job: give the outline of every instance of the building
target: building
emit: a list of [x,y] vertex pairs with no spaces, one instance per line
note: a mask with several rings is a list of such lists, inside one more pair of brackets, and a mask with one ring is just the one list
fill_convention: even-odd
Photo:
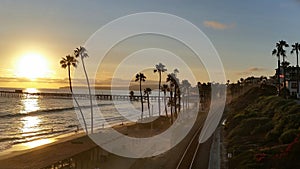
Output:
[[[298,92],[299,90],[300,92],[300,69],[298,66],[298,74],[299,84],[297,85],[297,67],[291,66],[290,66],[286,68],[285,73],[286,81],[286,85],[290,93],[290,95],[294,96],[299,98],[299,92],[297,97],[297,86],[299,88]],[[281,66],[280,71],[280,83],[282,84],[281,86],[283,87],[284,80],[283,69]],[[277,75],[274,76],[277,77]],[[276,71],[277,73],[277,68]]]

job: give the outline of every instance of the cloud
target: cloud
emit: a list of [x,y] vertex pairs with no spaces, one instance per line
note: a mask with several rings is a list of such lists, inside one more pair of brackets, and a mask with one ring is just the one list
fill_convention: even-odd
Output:
[[230,29],[235,27],[235,24],[225,24],[215,21],[205,21],[203,22],[205,27],[207,27],[217,30],[221,30]]
[[247,70],[253,72],[265,71],[267,69],[256,67],[252,67]]
[[267,70],[265,68],[255,67],[251,67],[247,69],[237,73],[237,75],[242,75],[246,76],[247,75],[251,75],[255,73],[259,73]]

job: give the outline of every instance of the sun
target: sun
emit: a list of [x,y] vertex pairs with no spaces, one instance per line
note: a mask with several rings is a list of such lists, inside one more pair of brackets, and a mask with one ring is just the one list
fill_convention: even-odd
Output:
[[40,78],[48,77],[50,72],[49,69],[48,63],[46,59],[43,55],[36,53],[28,53],[21,56],[21,57],[17,62],[16,68],[16,72],[15,72],[17,77],[27,78],[33,80]]

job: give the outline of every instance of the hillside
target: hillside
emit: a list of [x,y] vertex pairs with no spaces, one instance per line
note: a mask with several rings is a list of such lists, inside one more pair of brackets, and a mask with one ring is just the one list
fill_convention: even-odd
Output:
[[228,144],[227,148],[227,152],[232,153],[233,157],[229,161],[229,168],[233,169],[252,168],[250,169],[257,168],[266,169],[264,168],[289,169],[300,168],[300,145],[299,141],[300,135],[300,105],[293,100],[287,100],[274,95],[277,89],[271,86],[267,86],[265,89],[257,88],[259,87],[253,88],[238,98],[232,101],[229,105],[226,113],[227,117],[227,121],[225,133]]

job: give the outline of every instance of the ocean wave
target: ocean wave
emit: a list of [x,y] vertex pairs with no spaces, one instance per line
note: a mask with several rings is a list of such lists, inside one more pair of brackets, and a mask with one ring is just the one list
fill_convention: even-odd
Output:
[[56,135],[70,131],[68,130],[59,130],[57,131],[43,132],[30,135],[21,136],[7,137],[0,138],[0,142],[13,142],[11,143],[15,144],[23,143],[31,141],[38,139],[41,139],[43,137],[49,137],[53,135]]
[[[66,107],[62,108],[52,108],[42,109],[38,110],[25,113],[11,114],[0,115],[0,118],[7,118],[22,117],[36,115],[46,114],[51,113],[57,113],[57,112],[73,110],[78,109],[78,107]],[[112,103],[109,103],[105,104],[101,104],[93,105],[93,107],[100,106],[108,106],[113,105]],[[80,106],[80,108],[90,108],[90,106]]]

